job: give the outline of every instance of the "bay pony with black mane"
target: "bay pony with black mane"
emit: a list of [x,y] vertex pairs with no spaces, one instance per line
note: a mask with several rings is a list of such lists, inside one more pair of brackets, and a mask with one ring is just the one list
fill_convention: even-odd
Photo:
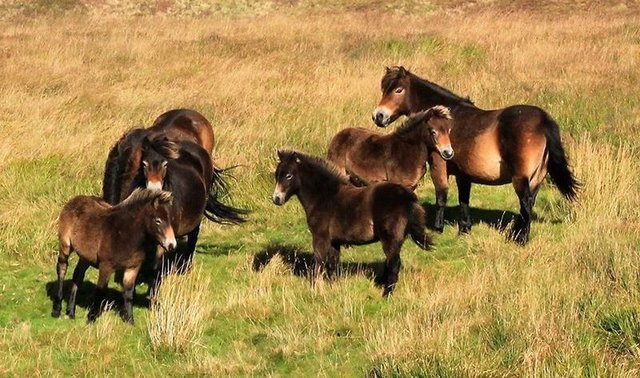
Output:
[[426,172],[426,165],[432,152],[438,154],[445,160],[450,160],[455,155],[449,137],[453,123],[449,110],[443,106],[435,106],[425,111],[417,113],[390,134],[382,134],[363,128],[348,128],[341,131],[333,137],[329,145],[327,156],[329,160],[346,173],[355,185],[364,185],[386,181],[397,183],[414,190]]
[[400,249],[408,234],[421,249],[428,249],[431,245],[431,238],[425,231],[424,224],[425,214],[414,193],[402,185],[387,182],[364,187],[353,186],[345,175],[341,174],[335,166],[323,159],[311,156],[295,151],[278,151],[279,162],[275,174],[276,186],[273,195],[273,202],[280,206],[287,202],[291,196],[297,196],[303,206],[312,236],[315,262],[312,279],[319,279],[326,267],[328,276],[332,277],[338,266],[341,245],[362,245],[380,241],[386,256],[383,297],[391,294],[397,281],[400,267]]
[[448,175],[454,175],[458,186],[460,209],[459,230],[463,233],[469,232],[471,227],[469,208],[471,184],[500,185],[511,183],[519,199],[520,213],[516,220],[509,236],[519,244],[526,244],[529,239],[531,218],[536,196],[547,174],[566,199],[575,200],[580,186],[569,167],[566,154],[562,144],[558,125],[547,112],[538,107],[527,105],[516,105],[494,110],[484,110],[477,107],[468,98],[463,98],[436,84],[421,78],[401,66],[388,68],[381,81],[382,97],[372,116],[374,123],[380,127],[386,127],[402,115],[408,116],[437,105],[450,107],[454,123],[450,135],[455,156],[447,161],[436,152],[431,153],[430,173],[436,189],[436,201],[437,211],[435,228],[441,231],[444,225],[443,213],[447,201]]
[[73,282],[66,312],[70,318],[75,318],[75,308],[77,292],[83,281],[89,265],[99,269],[94,301],[88,312],[88,320],[93,321],[100,315],[110,276],[116,270],[124,271],[123,292],[125,312],[124,319],[128,322],[133,322],[132,302],[136,278],[146,257],[162,258],[156,255],[156,245],[169,252],[173,251],[177,244],[172,223],[171,206],[172,194],[164,191],[141,189],[137,189],[126,199],[114,207],[97,196],[78,196],[69,201],[64,207],[59,217],[58,227],[59,253],[56,270],[58,279],[57,291],[53,301],[52,317],[60,316],[63,293],[63,282],[71,252],[77,252],[79,259],[73,274]]

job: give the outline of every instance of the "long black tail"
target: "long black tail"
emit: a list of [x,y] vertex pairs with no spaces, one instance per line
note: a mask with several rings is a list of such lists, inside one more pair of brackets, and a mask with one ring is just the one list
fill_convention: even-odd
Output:
[[552,180],[559,190],[567,200],[573,201],[577,198],[577,194],[580,188],[580,184],[570,170],[566,155],[561,140],[559,128],[556,122],[547,114],[545,132],[549,154],[548,169],[549,173]]
[[214,166],[213,175],[213,182],[208,197],[204,214],[208,219],[217,223],[226,224],[237,224],[244,223],[246,220],[245,216],[250,212],[248,210],[236,208],[222,203],[219,199],[224,196],[228,196],[229,191],[226,179],[229,176],[228,171],[233,168],[221,169]]
[[414,202],[411,207],[409,215],[408,230],[413,241],[421,248],[425,250],[430,249],[433,244],[432,238],[426,231],[425,221],[426,217],[424,208],[418,203]]

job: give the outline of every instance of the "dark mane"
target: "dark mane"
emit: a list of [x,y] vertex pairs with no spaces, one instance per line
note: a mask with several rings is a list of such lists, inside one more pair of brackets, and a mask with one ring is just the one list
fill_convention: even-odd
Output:
[[173,160],[180,158],[179,148],[178,144],[171,140],[165,137],[155,137],[157,138],[147,139],[143,142],[143,146],[151,148],[157,152],[162,156],[168,159]]
[[145,129],[138,128],[130,130],[121,136],[121,137],[110,149],[105,166],[105,170],[103,182],[103,198],[109,203],[114,205],[120,201],[120,190],[121,186],[129,181],[128,175],[134,170],[138,169],[138,163],[135,159],[136,150],[139,150],[140,144],[149,132]]
[[331,179],[338,183],[350,185],[349,178],[344,174],[332,163],[320,157],[313,156],[294,150],[282,150],[278,152],[286,159],[290,158],[294,155],[303,162],[311,166],[316,171],[320,173],[321,175]]
[[417,127],[423,124],[426,119],[433,117],[438,117],[448,119],[452,119],[452,117],[449,108],[444,106],[438,105],[433,107],[426,110],[420,112],[412,116],[394,131],[394,133],[407,133],[413,131]]
[[172,200],[172,193],[167,191],[146,189],[140,188],[136,188],[130,196],[116,206],[118,208],[135,205],[142,204],[153,201],[158,199],[160,204],[163,205],[170,204]]
[[395,66],[388,69],[381,82],[381,88],[384,94],[386,93],[394,87],[399,79],[405,76],[408,76],[417,81],[432,91],[443,97],[455,102],[473,106],[475,106],[473,102],[467,97],[462,97],[439,85],[418,76],[401,66]]

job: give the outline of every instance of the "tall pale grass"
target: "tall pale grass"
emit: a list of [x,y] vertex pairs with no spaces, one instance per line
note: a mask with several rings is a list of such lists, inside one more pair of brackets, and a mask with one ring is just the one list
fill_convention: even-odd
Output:
[[201,267],[193,267],[190,271],[183,275],[170,274],[165,278],[160,286],[155,298],[153,298],[147,321],[147,331],[152,349],[157,352],[175,352],[182,353],[197,345],[206,325],[205,322],[211,311],[210,279],[203,274]]
[[[366,345],[371,355],[374,376],[401,375],[477,375],[500,375],[507,373],[518,375],[633,375],[639,372],[634,365],[639,354],[640,328],[634,325],[638,317],[640,289],[640,252],[637,247],[640,239],[640,219],[638,211],[638,187],[635,182],[640,170],[636,163],[637,159],[626,146],[615,147],[594,142],[586,135],[569,147],[575,172],[583,185],[579,202],[573,206],[574,215],[566,228],[565,237],[558,241],[540,236],[523,249],[495,239],[474,241],[480,253],[470,273],[454,276],[441,275],[435,279],[399,288],[412,309],[400,317],[363,324]],[[597,342],[599,334],[606,342]]]

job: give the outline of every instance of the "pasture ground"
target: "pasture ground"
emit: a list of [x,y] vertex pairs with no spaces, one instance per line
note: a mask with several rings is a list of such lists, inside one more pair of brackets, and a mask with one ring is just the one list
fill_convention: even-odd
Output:
[[[212,1],[26,1],[1,0],[0,9],[0,319],[0,375],[121,375],[470,376],[637,376],[640,372],[640,194],[638,189],[640,104],[640,14],[635,3],[554,1],[532,2],[359,1]],[[559,122],[574,170],[584,185],[579,204],[566,204],[550,183],[545,185],[537,200],[531,242],[524,248],[506,242],[498,224],[509,222],[518,208],[512,188],[473,186],[471,200],[475,224],[470,236],[458,237],[454,225],[457,199],[453,180],[445,233],[437,236],[435,251],[425,253],[408,241],[402,250],[403,264],[395,296],[385,301],[373,281],[383,259],[379,244],[344,250],[339,280],[311,288],[304,274],[312,252],[303,213],[296,199],[278,209],[271,202],[276,148],[287,146],[323,155],[331,136],[344,127],[359,126],[374,128],[369,115],[377,103],[384,66],[398,64],[474,100],[483,109],[524,102],[544,107]],[[91,270],[79,298],[78,320],[51,319],[48,293],[55,278],[56,218],[64,202],[76,194],[100,194],[103,165],[110,145],[128,128],[147,126],[160,113],[179,106],[197,109],[212,121],[218,141],[214,158],[220,166],[240,165],[231,184],[234,204],[252,209],[249,223],[235,227],[204,223],[193,273],[169,282],[176,290],[163,293],[166,307],[153,314],[146,308],[145,287],[138,288],[135,326],[123,325],[114,309],[92,326],[84,323],[96,273]],[[434,202],[433,185],[425,178],[417,194],[427,206]]]

